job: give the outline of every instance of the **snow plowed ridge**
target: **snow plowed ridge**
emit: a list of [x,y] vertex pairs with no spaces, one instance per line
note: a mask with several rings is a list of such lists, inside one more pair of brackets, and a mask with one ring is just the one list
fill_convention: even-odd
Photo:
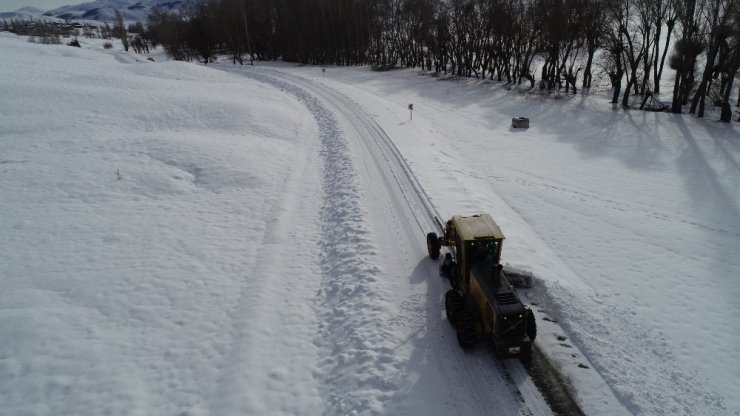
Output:
[[374,287],[381,270],[369,260],[377,255],[368,236],[359,202],[359,189],[355,178],[354,167],[348,153],[347,145],[332,114],[312,96],[304,96],[303,100],[319,122],[324,166],[323,187],[324,195],[321,210],[321,266],[325,275],[317,305],[324,317],[321,323],[318,343],[323,345],[324,356],[320,363],[326,377],[324,394],[329,413],[344,414],[382,412],[382,401],[392,395],[397,387],[384,376],[384,367],[398,366],[391,351],[375,347],[382,342],[383,333],[378,327],[374,310],[380,300]]
[[323,167],[322,188],[323,193],[320,211],[320,264],[323,280],[315,302],[319,321],[319,333],[314,343],[320,348],[319,365],[320,392],[325,403],[327,414],[383,413],[383,403],[394,395],[398,387],[388,375],[402,366],[399,360],[383,342],[392,335],[376,324],[380,321],[379,311],[383,302],[377,287],[381,270],[374,261],[377,253],[367,228],[359,199],[361,193],[347,143],[334,115],[316,98],[298,86],[263,74],[248,73],[254,78],[271,84],[294,95],[313,115],[318,125]]

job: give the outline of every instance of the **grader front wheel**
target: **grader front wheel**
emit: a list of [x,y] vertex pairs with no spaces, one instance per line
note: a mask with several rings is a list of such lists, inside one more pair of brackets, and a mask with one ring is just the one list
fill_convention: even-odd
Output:
[[440,240],[435,232],[431,232],[427,234],[427,243],[428,253],[431,258],[435,260],[439,258],[440,254],[441,246]]

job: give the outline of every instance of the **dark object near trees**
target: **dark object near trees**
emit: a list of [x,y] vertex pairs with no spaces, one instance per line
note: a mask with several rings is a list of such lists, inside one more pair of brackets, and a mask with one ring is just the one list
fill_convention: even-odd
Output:
[[103,45],[104,49],[112,49],[113,47],[112,43],[110,42],[105,42]]
[[669,111],[671,107],[667,104],[663,103],[654,97],[653,93],[647,92],[644,97],[640,107],[641,110],[657,112]]
[[81,46],[78,40],[76,39],[72,39],[68,44],[68,46],[79,47],[77,48],[81,47]]
[[529,119],[525,117],[519,117],[517,118],[512,118],[512,127],[515,128],[529,128]]
[[390,70],[400,69],[395,65],[373,65],[371,68],[372,71],[379,72],[392,71]]

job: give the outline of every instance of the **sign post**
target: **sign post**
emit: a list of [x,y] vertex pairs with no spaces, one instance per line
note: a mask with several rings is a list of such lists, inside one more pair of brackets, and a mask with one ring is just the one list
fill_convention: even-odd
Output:
[[408,108],[410,112],[410,120],[413,120],[413,104],[409,104],[408,107]]

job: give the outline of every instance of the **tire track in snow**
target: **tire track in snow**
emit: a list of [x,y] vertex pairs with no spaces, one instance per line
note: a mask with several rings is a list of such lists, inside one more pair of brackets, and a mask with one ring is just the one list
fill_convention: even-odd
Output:
[[[215,366],[216,378],[212,391],[206,391],[206,397],[180,416],[207,414],[222,415],[268,414],[273,415],[320,414],[324,407],[314,377],[318,351],[313,341],[318,323],[311,304],[320,285],[321,273],[316,261],[318,237],[316,215],[318,204],[311,194],[320,186],[319,175],[321,164],[318,159],[319,147],[315,136],[318,132],[310,113],[301,111],[301,126],[305,126],[309,134],[295,139],[295,144],[302,152],[292,156],[292,163],[283,170],[281,189],[263,195],[263,206],[259,210],[248,212],[261,220],[264,226],[253,229],[250,238],[257,242],[256,249],[244,254],[254,256],[246,282],[242,286],[236,307],[228,311],[224,331],[229,332],[230,340],[219,352],[223,357]],[[235,71],[231,68],[217,68],[281,89],[271,77]]]
[[320,352],[318,367],[319,390],[325,404],[325,414],[384,414],[384,402],[391,400],[398,389],[397,382],[388,374],[394,374],[403,365],[384,341],[391,335],[377,324],[381,319],[380,311],[384,302],[377,290],[382,270],[374,261],[378,254],[360,202],[361,192],[356,169],[352,160],[349,146],[334,115],[321,101],[299,86],[260,72],[251,72],[248,76],[271,84],[295,96],[313,115],[319,128],[320,154],[323,166],[322,189],[322,202],[320,210],[320,263],[323,279],[316,301],[316,313],[320,320],[319,333],[315,342]]

